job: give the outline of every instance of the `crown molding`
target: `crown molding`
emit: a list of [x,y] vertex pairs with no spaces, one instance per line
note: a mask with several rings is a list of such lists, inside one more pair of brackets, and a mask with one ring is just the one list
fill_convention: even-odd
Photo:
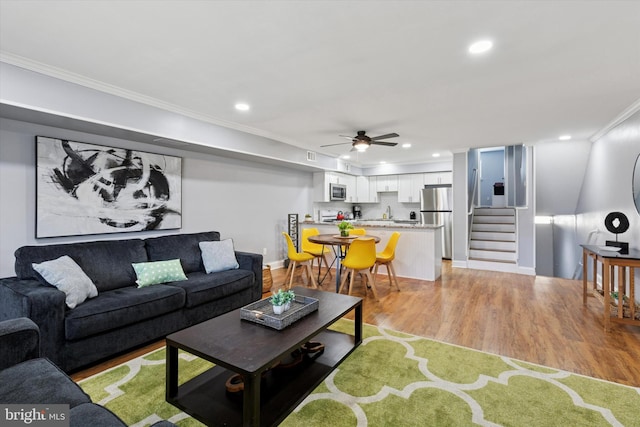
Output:
[[595,142],[602,137],[611,130],[640,110],[640,98],[633,103],[623,111],[609,123],[597,132],[592,135],[589,139],[590,142]]

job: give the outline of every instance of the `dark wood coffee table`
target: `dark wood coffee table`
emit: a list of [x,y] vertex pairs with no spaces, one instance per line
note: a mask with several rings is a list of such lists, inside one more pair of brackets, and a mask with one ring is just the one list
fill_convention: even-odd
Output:
[[[233,311],[169,335],[166,339],[167,352],[166,377],[166,400],[209,426],[276,426],[362,342],[362,298],[297,287],[294,293],[319,299],[319,309],[280,331],[241,319],[239,309]],[[217,364],[213,368],[185,383],[178,386],[178,348]],[[308,341],[321,341],[325,346],[324,354],[313,360],[306,358],[297,367],[286,369],[270,369],[276,362],[287,359],[292,352]],[[327,330],[329,326],[352,310],[356,310],[353,335]],[[232,395],[226,391],[225,382],[234,372],[244,376],[244,392]]]

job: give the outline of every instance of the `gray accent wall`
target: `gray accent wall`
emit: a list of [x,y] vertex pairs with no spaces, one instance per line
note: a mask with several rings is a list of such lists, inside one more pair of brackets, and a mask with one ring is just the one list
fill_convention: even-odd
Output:
[[[288,213],[304,214],[312,204],[312,173],[273,165],[153,145],[132,141],[0,118],[0,277],[15,276],[13,252],[20,246],[81,241],[138,238],[177,233],[185,233],[212,230],[221,232],[221,238],[232,238],[237,250],[260,253],[267,247],[266,263],[281,260],[285,257],[283,237],[281,233],[285,228]],[[35,239],[35,135],[51,136],[110,146],[129,148],[183,157],[182,193],[183,225],[181,230],[172,230],[76,237]]]

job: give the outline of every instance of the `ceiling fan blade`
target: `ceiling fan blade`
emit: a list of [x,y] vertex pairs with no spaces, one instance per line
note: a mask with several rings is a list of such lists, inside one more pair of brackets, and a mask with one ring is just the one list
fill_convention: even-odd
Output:
[[351,144],[351,142],[346,142],[344,143],[340,143],[332,144],[322,145],[319,147],[327,147],[341,145]]
[[371,141],[371,144],[387,146],[395,146],[399,144],[397,143],[388,142],[376,141]]
[[400,136],[396,133],[390,133],[388,134],[387,134],[375,137],[369,138],[373,141],[391,138]]

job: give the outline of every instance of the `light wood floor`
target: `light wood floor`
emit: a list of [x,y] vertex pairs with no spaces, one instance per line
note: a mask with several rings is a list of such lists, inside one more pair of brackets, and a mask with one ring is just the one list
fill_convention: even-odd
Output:
[[[593,298],[589,298],[588,306],[583,306],[581,281],[454,268],[445,260],[441,279],[433,282],[399,278],[401,292],[390,290],[385,268],[376,281],[380,299],[377,303],[369,292],[364,301],[364,322],[442,341],[620,383],[640,387],[640,327],[613,324],[610,332],[604,333],[603,326],[602,305]],[[78,380],[164,345],[161,341],[152,345],[72,375],[73,379]],[[272,270],[273,281],[280,284],[284,279],[285,269]],[[353,295],[364,296],[364,289],[358,279],[354,287]],[[322,289],[335,292],[335,282],[327,278]],[[293,281],[303,285],[304,280],[297,276]]]

